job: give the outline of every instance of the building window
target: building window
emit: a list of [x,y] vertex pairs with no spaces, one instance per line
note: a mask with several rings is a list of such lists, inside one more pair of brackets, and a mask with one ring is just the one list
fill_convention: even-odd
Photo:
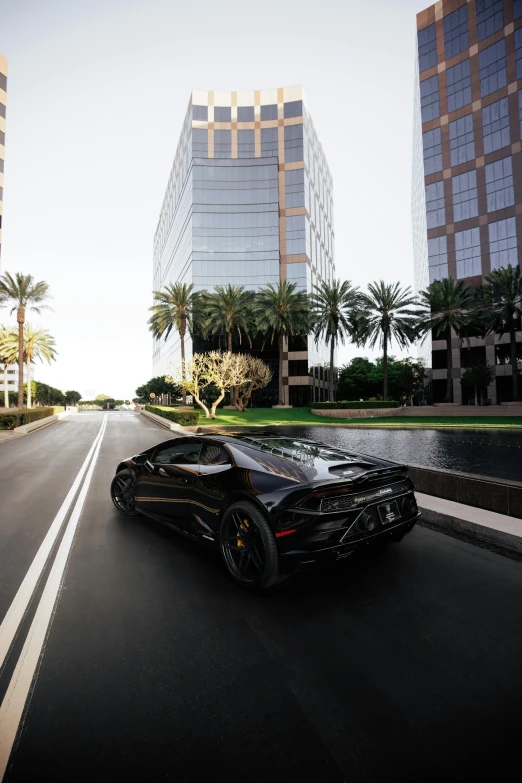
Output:
[[475,158],[473,115],[469,114],[459,119],[449,123],[450,147],[451,165],[452,167],[469,161]]
[[278,128],[261,128],[261,157],[278,157]]
[[502,39],[496,43],[479,52],[480,93],[482,98],[507,85],[506,57],[505,50],[505,39]]
[[231,130],[214,130],[214,158],[231,158]]
[[192,116],[193,120],[200,121],[208,121],[208,107],[206,106],[193,105],[192,110]]
[[310,272],[307,262],[300,262],[298,263],[291,263],[287,265],[287,281],[290,283],[296,283],[296,291],[307,291],[307,282]]
[[303,112],[302,101],[292,101],[284,104],[284,118],[290,118],[302,116]]
[[299,123],[299,125],[284,126],[284,134],[285,162],[294,162],[303,160],[303,125]]
[[239,129],[237,133],[238,158],[255,158],[255,134],[254,130],[243,130]]
[[193,157],[200,158],[208,158],[208,131],[205,129],[200,129],[194,128],[192,131],[192,151]]
[[516,236],[516,219],[514,217],[489,224],[490,266],[491,270],[506,267],[510,264],[514,267],[518,264],[517,241]]
[[231,107],[224,107],[214,106],[214,122],[231,122]]
[[237,118],[239,122],[253,122],[255,118],[254,111],[254,107],[253,106],[249,107],[237,107]]
[[295,170],[285,171],[285,204],[286,208],[303,207],[305,206],[305,174],[304,169],[297,169]]
[[444,180],[439,181],[425,186],[426,200],[427,226],[428,229],[442,226],[446,223],[445,216]]
[[446,70],[446,77],[448,112],[452,112],[472,102],[472,97],[470,67],[470,60],[467,59]]
[[506,97],[487,106],[482,109],[482,119],[484,146],[484,153],[486,154],[497,150],[510,144],[509,111],[508,102],[508,98]]
[[308,375],[308,360],[289,360],[288,365],[288,373],[290,377],[304,376]]
[[454,222],[458,222],[469,218],[478,216],[478,204],[477,189],[476,170],[473,170],[452,178],[453,208],[454,206]]
[[514,205],[514,193],[512,169],[512,157],[507,157],[485,166],[487,205],[487,212],[493,212]]
[[418,43],[419,65],[420,73],[432,67],[437,64],[436,28],[435,23],[423,29],[418,31]]
[[479,42],[494,33],[503,28],[504,24],[503,13],[503,0],[476,0],[477,37]]
[[520,17],[522,16],[522,0],[514,0],[513,5],[513,16],[515,20]]
[[421,107],[422,123],[430,121],[439,117],[440,113],[438,75],[436,75],[420,82]]
[[455,233],[456,262],[457,274],[458,279],[466,278],[481,275],[480,228],[471,229]]
[[447,238],[445,235],[439,237],[428,239],[428,254],[429,274],[430,284],[436,280],[440,280],[448,277],[447,242]]
[[436,173],[442,171],[442,152],[441,129],[439,127],[423,133],[423,143],[424,169],[425,175]]
[[273,105],[267,105],[261,106],[260,115],[261,121],[276,120],[278,119],[278,108],[277,103]]
[[469,45],[468,38],[468,18],[467,5],[463,5],[452,13],[444,17],[444,31],[445,53],[445,58],[448,59],[458,54],[467,49]]
[[515,44],[516,66],[517,78],[522,78],[522,28],[518,28],[515,32],[514,38]]
[[286,217],[286,249],[287,255],[300,254],[306,253],[306,215],[298,215]]

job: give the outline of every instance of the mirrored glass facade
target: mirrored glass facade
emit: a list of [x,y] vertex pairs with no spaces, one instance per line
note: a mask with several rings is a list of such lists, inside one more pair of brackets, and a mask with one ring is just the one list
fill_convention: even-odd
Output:
[[0,260],[1,258],[2,232],[3,196],[4,174],[5,142],[6,120],[7,86],[7,80],[8,68],[6,58],[0,54]]
[[[520,264],[520,248],[522,244],[522,87],[522,17],[521,4],[512,0],[475,0],[460,4],[454,0],[442,0],[417,15],[417,56],[416,60],[412,206],[416,291],[424,290],[428,282],[450,277],[478,286],[490,271],[504,266]],[[511,367],[496,364],[494,345],[507,343],[508,335],[477,336],[472,338],[474,348],[480,349],[496,375],[487,395],[493,403],[511,401]],[[446,372],[439,360],[446,350],[446,340],[433,339],[433,364],[426,343],[421,349],[423,357],[433,369],[433,400],[438,403],[445,398]],[[454,342],[453,400],[465,403],[467,391],[461,385],[460,352]],[[517,340],[522,344],[522,329],[519,324]]]
[[[294,281],[298,289],[308,292],[322,280],[330,280],[335,276],[332,178],[301,87],[245,92],[194,91],[189,104],[154,239],[153,286],[156,291],[173,282],[191,282],[197,290],[211,290],[216,286],[230,283],[254,291],[270,283],[277,285],[280,280]],[[326,346],[310,340],[292,340],[284,354],[283,381],[287,401],[294,406],[327,399],[329,353]],[[173,334],[165,341],[153,342],[153,375],[166,373],[171,365],[179,364],[179,338]],[[211,347],[195,334],[188,351]],[[267,347],[262,355],[277,369],[276,351]],[[244,344],[233,349],[248,350]]]

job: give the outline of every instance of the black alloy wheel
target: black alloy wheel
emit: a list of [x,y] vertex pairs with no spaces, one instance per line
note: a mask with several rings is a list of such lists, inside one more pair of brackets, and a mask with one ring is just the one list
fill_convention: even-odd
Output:
[[280,581],[278,554],[274,535],[261,510],[247,501],[240,501],[230,506],[224,513],[220,530],[220,547],[222,556],[228,571],[234,581],[244,587],[265,589],[274,585]]
[[126,515],[135,515],[139,513],[135,508],[135,480],[133,472],[128,468],[117,473],[111,483],[111,497],[114,504],[119,511]]

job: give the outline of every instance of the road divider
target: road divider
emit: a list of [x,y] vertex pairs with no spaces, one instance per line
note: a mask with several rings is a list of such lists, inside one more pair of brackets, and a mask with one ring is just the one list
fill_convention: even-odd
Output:
[[[42,652],[58,595],[61,588],[65,570],[78,524],[85,502],[95,468],[107,422],[107,416],[105,416],[97,437],[68,496],[72,493],[71,501],[74,497],[86,465],[87,473],[67,525],[25,642],[0,709],[0,783],[3,779],[13,745],[23,716],[26,703]],[[66,498],[59,515],[67,502]],[[68,507],[63,513],[64,518],[67,513]]]

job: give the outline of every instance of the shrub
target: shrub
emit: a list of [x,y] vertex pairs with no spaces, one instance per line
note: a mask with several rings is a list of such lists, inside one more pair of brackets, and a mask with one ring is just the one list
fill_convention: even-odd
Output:
[[314,409],[368,409],[391,408],[401,407],[399,401],[341,401],[336,403],[328,402],[323,402],[313,403],[310,407]]
[[161,416],[182,426],[196,426],[199,422],[199,411],[179,410],[174,409],[164,410],[161,408],[149,405],[145,405],[145,410],[151,413]]
[[19,426],[43,419],[48,417],[54,415],[54,409],[50,407],[41,408],[23,409],[14,411],[11,413],[0,414],[0,430],[12,430]]

